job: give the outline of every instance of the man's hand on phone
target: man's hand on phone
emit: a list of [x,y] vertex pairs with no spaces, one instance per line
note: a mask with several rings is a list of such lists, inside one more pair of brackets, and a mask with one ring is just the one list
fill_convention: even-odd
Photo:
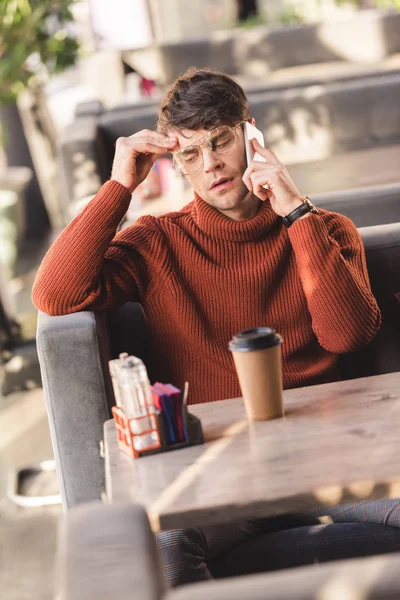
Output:
[[157,132],[149,130],[143,130],[129,137],[121,137],[117,140],[111,176],[111,179],[117,181],[123,185],[132,193],[146,178],[157,157],[172,151],[177,143],[177,137],[169,137]]
[[285,166],[281,163],[273,152],[263,147],[256,139],[252,139],[251,142],[255,151],[265,158],[266,162],[253,161],[246,170],[243,176],[243,181],[249,190],[264,202],[269,197],[272,208],[278,215],[282,217],[286,216],[296,208],[302,204],[301,195],[290,176]]

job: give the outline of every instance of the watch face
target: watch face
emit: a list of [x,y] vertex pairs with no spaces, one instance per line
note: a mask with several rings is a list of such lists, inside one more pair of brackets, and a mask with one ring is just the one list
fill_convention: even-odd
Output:
[[314,214],[319,214],[319,212],[315,205],[312,202],[308,196],[304,196],[304,199],[306,203],[310,208],[311,212],[316,213]]

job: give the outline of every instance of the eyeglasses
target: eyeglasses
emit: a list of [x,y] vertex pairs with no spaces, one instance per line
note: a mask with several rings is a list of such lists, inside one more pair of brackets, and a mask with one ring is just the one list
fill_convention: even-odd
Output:
[[222,126],[214,129],[198,140],[197,144],[183,148],[174,154],[173,159],[180,172],[185,175],[192,175],[200,170],[203,166],[204,162],[202,150],[203,146],[210,150],[213,154],[220,155],[228,153],[235,148],[237,141],[236,128],[242,123],[240,123],[234,127]]

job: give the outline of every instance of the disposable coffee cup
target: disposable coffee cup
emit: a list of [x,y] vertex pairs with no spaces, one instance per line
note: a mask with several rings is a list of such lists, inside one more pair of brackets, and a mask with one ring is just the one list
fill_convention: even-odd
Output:
[[281,348],[282,339],[273,329],[266,327],[259,327],[242,331],[236,334],[229,344],[229,348],[232,353],[246,410],[247,416],[250,421],[264,421],[282,417],[284,413],[283,404],[282,385]]

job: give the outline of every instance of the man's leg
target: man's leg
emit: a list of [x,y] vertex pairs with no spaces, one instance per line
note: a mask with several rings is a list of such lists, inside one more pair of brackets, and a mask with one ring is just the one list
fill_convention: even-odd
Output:
[[259,531],[258,523],[256,520],[206,526],[200,529],[184,529],[164,531],[157,534],[156,539],[165,580],[170,587],[204,580],[213,579],[206,563],[222,553],[234,548],[258,535]]
[[[400,528],[386,527],[380,524],[352,522],[353,523],[337,523],[298,527],[258,536],[248,541],[224,555],[212,565],[214,576],[220,578],[235,575],[246,575],[259,572],[266,572],[337,560],[375,555],[396,552],[400,552]],[[340,597],[340,593],[332,597]]]
[[385,499],[377,501],[362,501],[354,503],[334,505],[329,507],[308,511],[307,514],[311,517],[319,518],[320,522],[347,523],[353,523],[362,522],[379,524],[387,526],[400,528],[400,499]]
[[[220,555],[258,536],[285,530],[314,525],[318,523],[358,523],[362,522],[400,528],[400,499],[363,502],[331,506],[326,508],[311,510],[304,514],[290,515],[279,517],[208,526],[201,529],[193,529],[165,531],[157,534],[157,543],[165,579],[171,587],[212,578],[207,562],[214,559]],[[301,534],[308,538],[305,528]],[[368,536],[362,531],[365,545],[365,540]],[[335,534],[340,530],[332,530]],[[253,546],[258,548],[258,542]],[[346,529],[343,536],[347,535]]]
[[206,526],[200,529],[184,529],[164,531],[156,535],[156,539],[165,580],[169,586],[173,587],[187,583],[212,579],[208,563],[215,560],[244,543],[259,536],[297,527],[316,525],[320,523],[318,518],[301,513],[284,515],[273,517]]

